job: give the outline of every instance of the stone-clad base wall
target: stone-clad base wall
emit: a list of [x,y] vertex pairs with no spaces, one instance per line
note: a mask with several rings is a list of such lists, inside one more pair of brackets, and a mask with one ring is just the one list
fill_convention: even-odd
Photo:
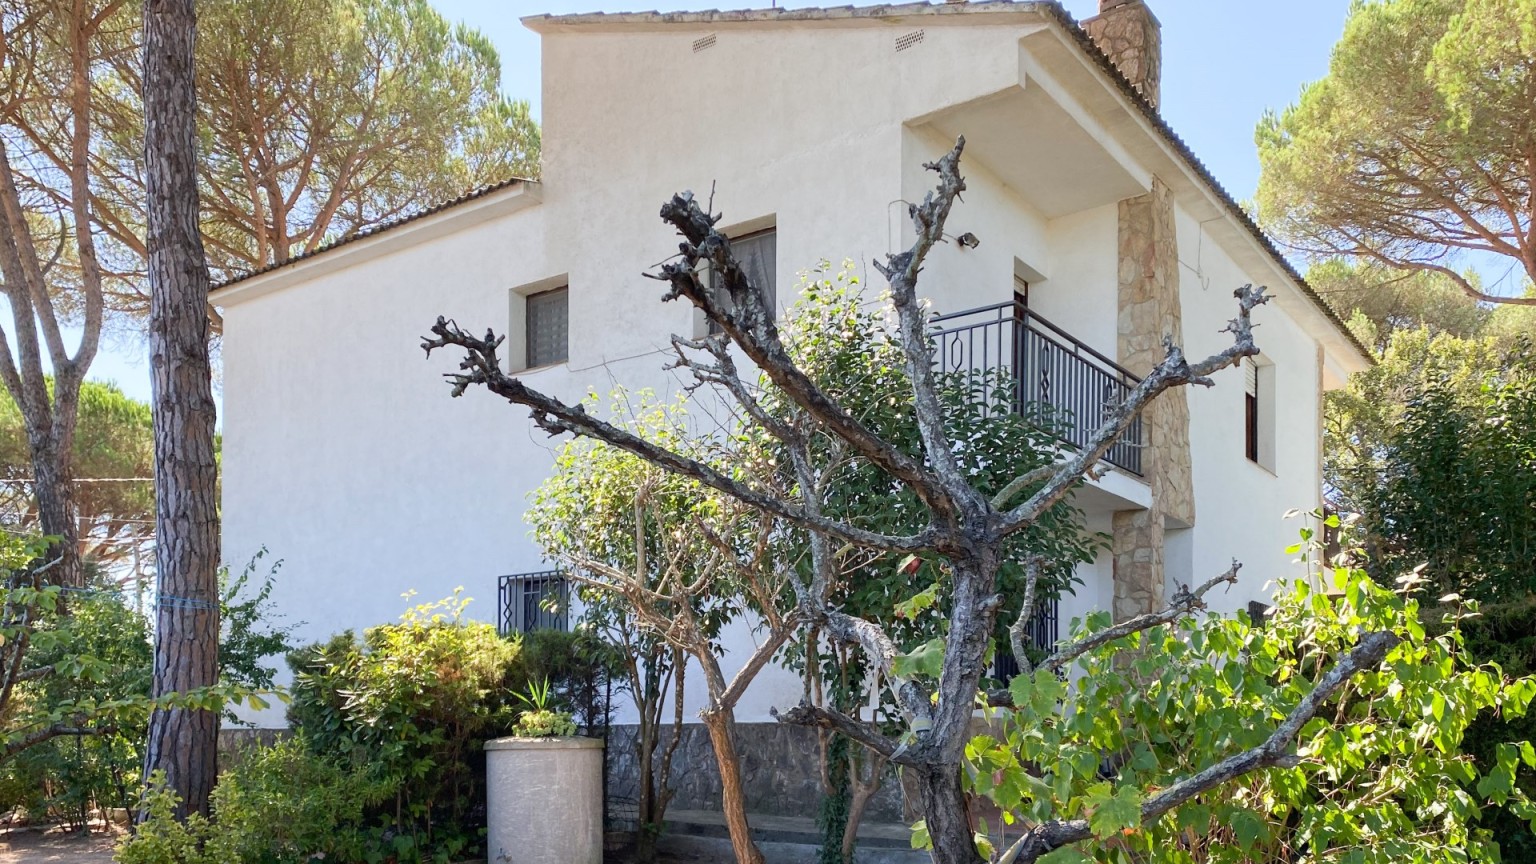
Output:
[[[749,813],[779,816],[816,817],[824,794],[820,773],[819,743],[815,730],[774,723],[739,723],[737,733]],[[672,767],[672,786],[677,790],[670,806],[678,809],[719,811],[721,783],[705,726],[692,722],[683,726],[683,736]],[[636,800],[638,772],[634,744],[637,728],[631,724],[612,727],[609,740],[608,771],[610,799]],[[864,818],[871,823],[904,822],[901,788],[896,772],[888,768],[880,790],[871,802]],[[663,748],[671,736],[668,728],[663,734]]]
[[223,726],[219,731],[217,743],[217,761],[218,769],[221,773],[236,765],[243,755],[252,749],[269,747],[292,734],[289,729],[259,729]]
[[[774,723],[740,723],[737,732],[749,812],[767,815],[817,817],[824,793],[820,775],[819,746],[816,731]],[[673,763],[672,782],[676,792],[670,806],[682,810],[720,810],[720,779],[706,728],[698,722],[684,725],[683,736]],[[634,744],[637,728],[632,725],[615,725],[610,731],[607,752],[608,793],[611,800],[636,801],[638,772]],[[269,746],[289,734],[289,730],[228,728],[219,731],[219,770],[228,770],[249,748]],[[895,770],[887,768],[880,790],[869,804],[865,820],[877,823],[905,822],[901,783]]]

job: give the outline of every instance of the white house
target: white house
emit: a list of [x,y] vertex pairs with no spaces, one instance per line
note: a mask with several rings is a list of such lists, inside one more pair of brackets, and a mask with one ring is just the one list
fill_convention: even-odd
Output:
[[[438,315],[510,334],[511,357],[533,386],[569,400],[621,384],[672,393],[681,381],[664,371],[670,334],[694,332],[691,308],[658,302],[663,287],[640,274],[675,250],[676,236],[655,216],[661,202],[680,189],[711,190],[728,231],[762,256],[782,308],[799,271],[823,259],[871,262],[911,242],[903,202],[921,198],[932,179],[921,167],[965,135],[968,191],[948,223],[953,234],[974,234],[979,246],[942,245],[932,255],[922,284],[940,313],[989,308],[942,322],[957,338],[986,332],[1029,344],[1018,372],[1032,398],[1094,400],[1153,364],[1169,331],[1197,358],[1231,344],[1222,329],[1235,312],[1232,289],[1249,282],[1268,285],[1275,300],[1255,313],[1263,356],[1250,370],[1221,373],[1216,387],[1166,394],[1144,415],[1144,447],[1118,450],[1110,473],[1076,499],[1115,547],[1082,571],[1083,588],[1062,602],[1062,621],[1096,607],[1127,613],[1159,601],[1181,581],[1204,579],[1243,559],[1242,588],[1214,599],[1217,608],[1243,606],[1284,570],[1295,529],[1281,514],[1320,503],[1320,397],[1370,362],[1362,349],[1157,114],[1158,25],[1141,0],[1101,0],[1103,14],[1080,25],[1052,2],[983,2],[731,12],[553,15],[524,19],[543,39],[543,168],[539,182],[511,180],[217,288],[212,300],[224,310],[224,552],[239,563],[263,546],[286,563],[274,597],[308,640],[395,619],[408,589],[432,599],[465,585],[481,618],[495,615],[499,576],[548,570],[522,520],[526,496],[547,475],[556,446],[517,410],[483,391],[452,401],[440,376],[457,362],[447,351],[424,361],[419,339]],[[790,673],[770,670],[749,691],[738,718],[753,723],[798,700],[802,686]]]

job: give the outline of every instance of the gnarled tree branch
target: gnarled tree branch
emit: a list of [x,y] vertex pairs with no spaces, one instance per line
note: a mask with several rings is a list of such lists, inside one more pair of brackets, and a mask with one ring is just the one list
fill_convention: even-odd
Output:
[[792,502],[748,486],[705,463],[662,447],[618,426],[590,415],[582,405],[570,405],[527,386],[520,380],[501,371],[497,351],[504,338],[488,331],[484,338],[478,338],[461,329],[456,323],[440,317],[430,330],[434,336],[423,340],[425,352],[456,345],[466,352],[458,372],[444,375],[453,383],[452,396],[461,396],[471,385],[481,385],[510,402],[530,408],[533,423],[552,434],[569,433],[599,440],[631,453],[676,474],[690,478],[751,506],[812,530],[822,532],[859,545],[894,551],[918,551],[932,546],[929,532],[903,537],[883,535],[810,514]]

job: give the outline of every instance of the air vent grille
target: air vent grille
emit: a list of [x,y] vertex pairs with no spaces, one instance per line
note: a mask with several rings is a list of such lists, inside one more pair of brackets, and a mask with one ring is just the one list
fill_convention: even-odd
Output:
[[900,52],[912,47],[923,42],[924,38],[924,30],[917,30],[898,37],[895,41],[895,51]]
[[716,34],[711,34],[695,40],[693,43],[693,51],[697,53],[712,47],[716,44],[717,38]]

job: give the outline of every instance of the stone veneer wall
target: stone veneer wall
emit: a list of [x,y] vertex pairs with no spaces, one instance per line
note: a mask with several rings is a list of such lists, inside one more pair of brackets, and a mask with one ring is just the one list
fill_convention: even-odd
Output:
[[1123,74],[1155,108],[1160,104],[1161,45],[1159,23],[1143,0],[1100,0],[1100,15],[1082,21],[1085,31]]
[[[1114,574],[1113,615],[1119,621],[1159,608],[1166,598],[1163,549],[1164,531],[1168,520],[1190,527],[1195,522],[1187,395],[1181,387],[1161,395],[1143,410],[1144,449],[1142,467],[1151,492],[1152,506],[1146,510],[1117,512],[1112,519],[1112,550]],[[1119,290],[1118,361],[1134,374],[1146,375],[1165,355],[1164,338],[1182,345],[1182,334],[1176,226],[1171,189],[1155,177],[1150,193],[1120,202],[1118,212]]]
[[[737,741],[749,814],[816,818],[824,793],[821,781],[819,745],[816,730],[776,723],[744,723],[737,726]],[[705,725],[691,722],[683,727],[683,737],[673,762],[672,783],[676,791],[669,807],[681,810],[720,810],[721,782]],[[634,747],[637,726],[617,725],[610,730],[607,764],[609,800],[637,801],[638,768]],[[865,820],[870,823],[904,823],[903,789],[895,770],[888,767],[881,787],[866,811]],[[670,735],[669,729],[663,731],[663,748]]]
[[[821,782],[819,745],[816,730],[776,723],[739,723],[737,733],[749,814],[816,818],[824,793]],[[705,725],[690,722],[683,727],[683,737],[673,763],[672,781],[676,791],[670,807],[680,810],[720,810],[720,778]],[[606,754],[608,794],[619,810],[637,800],[638,767],[634,747],[636,725],[616,725],[610,728]],[[230,728],[219,730],[219,770],[229,770],[254,748],[268,747],[291,734],[289,730]],[[904,823],[920,817],[906,814],[901,780],[895,769],[887,766],[881,788],[869,804],[864,820],[870,823]]]

